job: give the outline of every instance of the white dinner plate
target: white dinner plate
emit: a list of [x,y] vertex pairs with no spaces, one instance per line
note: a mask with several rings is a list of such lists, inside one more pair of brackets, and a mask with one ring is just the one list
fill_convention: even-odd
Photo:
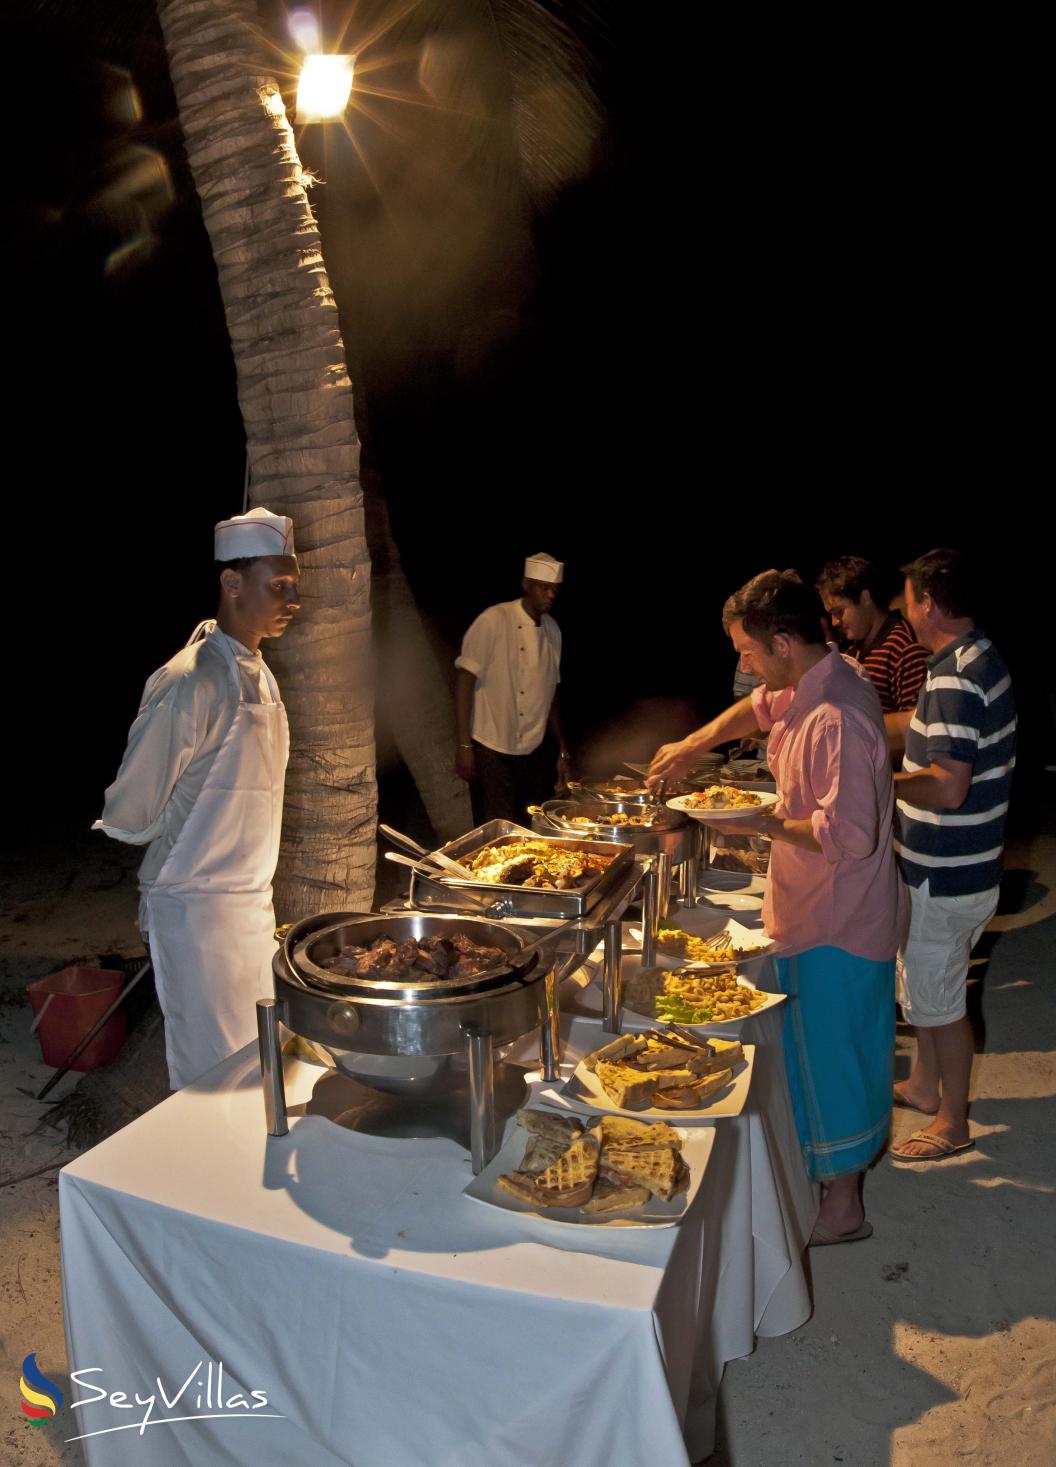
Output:
[[[668,1202],[653,1195],[636,1209],[597,1215],[585,1214],[578,1208],[537,1209],[497,1187],[499,1175],[516,1170],[519,1166],[529,1139],[526,1131],[514,1124],[501,1149],[485,1169],[463,1189],[464,1195],[475,1201],[527,1217],[554,1224],[594,1227],[638,1228],[672,1226],[684,1215],[700,1187],[707,1161],[710,1140],[705,1133],[685,1128],[681,1123],[674,1126],[683,1139],[682,1156],[689,1169],[688,1188]],[[661,1118],[674,1125],[677,1113],[668,1112]]]
[[776,792],[754,791],[760,803],[747,807],[710,809],[695,807],[690,802],[693,796],[683,795],[673,797],[666,802],[667,807],[705,823],[733,823],[760,813],[776,804],[777,800]]

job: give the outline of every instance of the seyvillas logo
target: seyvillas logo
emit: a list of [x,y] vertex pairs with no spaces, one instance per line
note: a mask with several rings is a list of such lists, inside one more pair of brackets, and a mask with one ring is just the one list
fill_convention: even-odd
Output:
[[153,1383],[156,1389],[146,1393],[111,1390],[86,1377],[103,1375],[102,1367],[81,1368],[71,1372],[71,1383],[91,1393],[71,1401],[69,1410],[76,1411],[86,1406],[100,1406],[104,1401],[114,1411],[138,1413],[132,1418],[66,1439],[76,1441],[115,1432],[133,1430],[142,1436],[148,1427],[204,1420],[236,1420],[285,1419],[281,1414],[265,1409],[270,1405],[265,1391],[257,1389],[244,1393],[225,1378],[224,1362],[199,1360],[181,1383],[170,1383],[169,1390],[159,1375]]
[[33,1426],[39,1426],[54,1418],[62,1405],[64,1397],[60,1388],[44,1376],[37,1366],[35,1351],[26,1356],[23,1362],[20,1380],[21,1410]]

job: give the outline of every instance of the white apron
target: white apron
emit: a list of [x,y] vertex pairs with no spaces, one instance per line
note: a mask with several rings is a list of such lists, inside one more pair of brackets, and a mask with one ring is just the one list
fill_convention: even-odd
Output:
[[274,702],[255,704],[245,702],[236,658],[224,636],[211,621],[203,629],[226,659],[239,696],[239,707],[189,815],[146,898],[150,946],[159,1000],[164,1017],[167,1060],[172,1089],[182,1088],[257,1036],[255,1000],[274,995],[271,964],[275,949],[271,883],[279,850],[285,771],[289,748],[288,723],[273,676],[263,669]]

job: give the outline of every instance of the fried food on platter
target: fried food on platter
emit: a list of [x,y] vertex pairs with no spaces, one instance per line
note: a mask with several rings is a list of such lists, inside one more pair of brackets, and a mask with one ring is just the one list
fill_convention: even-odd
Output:
[[684,803],[687,808],[720,810],[756,807],[765,803],[758,794],[730,786],[712,785],[703,790],[684,797]]
[[497,846],[486,846],[465,862],[476,878],[489,883],[537,888],[549,887],[563,890],[583,885],[609,866],[615,856],[571,849],[553,845],[546,841],[524,839]]
[[731,944],[728,933],[724,932],[707,939],[691,935],[677,928],[666,928],[660,927],[657,937],[657,944],[663,952],[695,962],[706,963],[734,963],[745,956],[745,952]]
[[736,973],[728,971],[716,973],[651,968],[641,970],[625,979],[624,1002],[633,1012],[668,1022],[687,1024],[715,1023],[746,1017],[766,1002],[767,994],[738,982]]

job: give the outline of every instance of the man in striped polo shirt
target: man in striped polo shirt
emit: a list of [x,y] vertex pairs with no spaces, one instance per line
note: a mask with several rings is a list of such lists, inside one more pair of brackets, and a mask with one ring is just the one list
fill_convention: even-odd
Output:
[[883,577],[875,566],[859,556],[844,556],[825,564],[816,584],[834,629],[846,639],[849,652],[863,667],[876,689],[885,716],[913,711],[924,679],[927,651],[918,642],[901,614],[888,608],[890,594],[884,595]]
[[995,912],[998,900],[1005,821],[1015,757],[1016,715],[1008,668],[991,642],[975,625],[973,597],[959,552],[940,548],[905,566],[907,615],[919,641],[930,652],[925,683],[906,732],[902,772],[895,775],[898,821],[895,851],[911,897],[911,924],[899,961],[899,998],[905,1016],[916,1029],[917,1053],[910,1079],[895,1088],[895,1102],[934,1117],[930,1125],[890,1151],[901,1162],[941,1160],[971,1147],[967,1115],[973,1041],[964,1003],[970,952]]

